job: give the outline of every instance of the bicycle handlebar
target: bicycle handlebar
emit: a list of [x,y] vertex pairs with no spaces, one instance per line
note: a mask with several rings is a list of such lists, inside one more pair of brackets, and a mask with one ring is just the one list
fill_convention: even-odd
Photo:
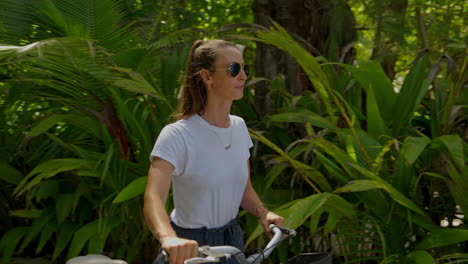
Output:
[[[274,233],[273,237],[261,253],[254,254],[246,258],[242,251],[237,248],[230,246],[205,246],[199,247],[199,252],[201,256],[207,256],[205,257],[198,257],[185,260],[183,264],[190,264],[212,262],[219,262],[222,257],[230,258],[232,256],[236,257],[239,263],[240,264],[258,264],[265,260],[272,252],[283,238],[292,236],[292,237],[296,235],[296,231],[282,228],[272,224],[269,227],[270,231]],[[168,260],[168,256],[166,251],[162,250],[166,261]]]
[[262,253],[253,254],[247,258],[247,263],[250,264],[255,264],[263,262],[273,251],[279,244],[283,238],[292,236],[292,237],[296,235],[296,231],[294,230],[285,229],[274,225],[275,224],[271,224],[269,227],[270,231],[274,233],[273,237],[262,252]]

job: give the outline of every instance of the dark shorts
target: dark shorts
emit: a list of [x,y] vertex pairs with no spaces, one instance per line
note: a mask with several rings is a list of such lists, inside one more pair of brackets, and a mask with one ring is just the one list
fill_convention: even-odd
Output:
[[[210,246],[225,246],[223,245],[233,246],[242,250],[244,245],[243,240],[243,232],[239,225],[237,217],[231,221],[227,224],[221,227],[217,228],[209,229],[204,227],[202,228],[191,229],[185,228],[180,227],[171,222],[171,224],[177,234],[178,237],[189,239],[197,241],[199,246],[209,245]],[[164,264],[164,258],[160,251],[153,264]],[[231,258],[223,263],[232,264],[237,264],[238,262],[235,258]]]

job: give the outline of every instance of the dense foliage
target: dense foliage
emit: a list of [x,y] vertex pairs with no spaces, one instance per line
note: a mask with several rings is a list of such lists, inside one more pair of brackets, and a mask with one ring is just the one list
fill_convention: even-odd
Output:
[[[157,243],[145,226],[142,214],[142,196],[149,164],[148,155],[161,128],[167,123],[177,101],[180,75],[184,67],[188,47],[194,39],[222,37],[247,45],[246,60],[253,61],[256,41],[272,45],[290,54],[304,71],[314,88],[299,96],[290,95],[285,88],[285,75],[269,80],[257,76],[248,83],[244,100],[235,103],[233,113],[245,117],[255,141],[252,157],[252,181],[270,209],[286,217],[286,226],[298,229],[300,236],[278,250],[277,259],[308,251],[331,251],[341,263],[422,263],[468,261],[468,233],[463,214],[468,211],[467,141],[467,72],[466,21],[462,14],[467,5],[462,1],[410,1],[407,12],[420,20],[379,28],[380,1],[348,1],[360,22],[368,25],[357,44],[358,58],[355,65],[341,64],[312,56],[279,25],[268,29],[252,25],[251,0],[234,1],[42,0],[0,0],[0,119],[0,169],[1,191],[0,250],[3,264],[15,255],[46,255],[55,262],[62,262],[79,254],[100,253],[137,263],[148,262],[154,257]],[[379,31],[393,32],[398,44],[397,78],[390,80],[377,60],[368,60],[373,46],[372,36]],[[274,114],[259,117],[254,96],[257,82],[270,82]],[[263,244],[261,230],[253,216],[241,213],[250,246]],[[423,39],[412,37],[424,27]]]

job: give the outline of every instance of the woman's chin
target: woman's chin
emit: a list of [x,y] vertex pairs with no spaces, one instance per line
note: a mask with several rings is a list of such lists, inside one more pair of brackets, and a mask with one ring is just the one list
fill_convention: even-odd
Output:
[[233,95],[233,100],[238,100],[243,98],[243,93],[239,94],[237,94]]

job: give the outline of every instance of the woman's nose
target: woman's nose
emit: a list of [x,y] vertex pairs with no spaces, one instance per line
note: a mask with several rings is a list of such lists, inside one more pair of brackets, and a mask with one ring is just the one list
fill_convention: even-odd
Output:
[[245,69],[242,69],[238,76],[240,80],[246,80],[247,78],[247,76],[244,70]]

